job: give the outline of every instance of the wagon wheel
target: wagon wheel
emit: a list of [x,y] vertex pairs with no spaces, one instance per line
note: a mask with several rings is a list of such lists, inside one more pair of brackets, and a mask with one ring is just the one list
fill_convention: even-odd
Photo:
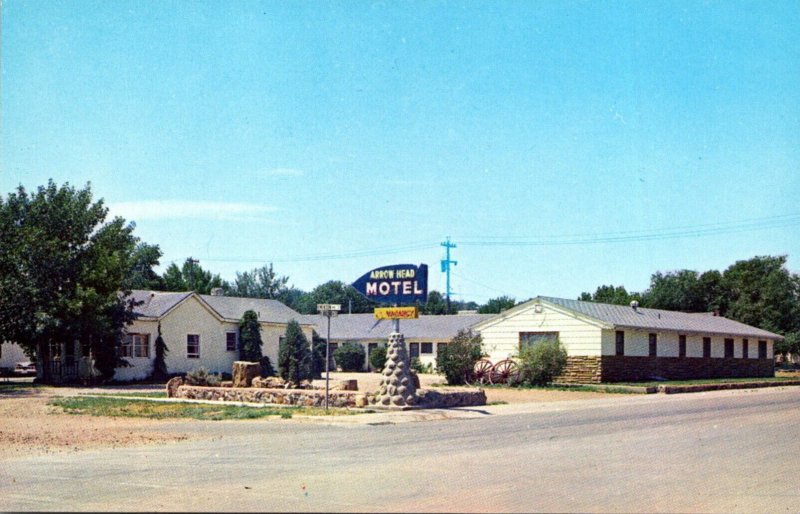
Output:
[[514,360],[506,359],[495,364],[490,375],[491,383],[496,384],[507,384],[516,382],[519,377],[519,366]]
[[490,378],[493,368],[493,364],[488,359],[481,359],[476,362],[472,372],[471,379],[471,384],[485,384],[490,383]]

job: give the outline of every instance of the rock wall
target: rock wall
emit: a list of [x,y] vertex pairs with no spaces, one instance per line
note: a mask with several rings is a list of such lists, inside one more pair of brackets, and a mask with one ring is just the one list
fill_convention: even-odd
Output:
[[[206,387],[181,385],[177,388],[175,397],[188,399],[256,403],[313,407],[324,407],[325,401],[324,391],[299,389],[281,389],[218,387]],[[331,391],[330,396],[329,406],[343,408],[348,407],[365,406],[368,402],[366,394],[352,391]]]
[[563,372],[555,380],[556,382],[573,383],[600,383],[602,379],[601,366],[601,357],[597,356],[567,356],[567,364]]

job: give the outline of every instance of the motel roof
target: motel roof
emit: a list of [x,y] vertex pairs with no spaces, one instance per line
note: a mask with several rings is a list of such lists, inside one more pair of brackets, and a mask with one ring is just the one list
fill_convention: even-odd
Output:
[[[450,340],[461,330],[467,330],[479,323],[495,316],[494,314],[460,314],[458,315],[422,315],[416,319],[400,320],[400,330],[406,339],[437,341]],[[393,330],[393,320],[377,320],[372,313],[341,314],[331,319],[331,340],[348,340],[353,341],[386,339]],[[316,324],[318,334],[324,338],[327,334],[327,319],[321,315],[307,315],[302,317],[306,323]]]
[[499,317],[506,317],[538,303],[550,305],[597,321],[609,328],[653,330],[699,334],[727,335],[737,337],[745,337],[775,339],[783,339],[783,336],[711,313],[691,313],[639,307],[635,308],[627,305],[618,305],[540,296],[502,313]]

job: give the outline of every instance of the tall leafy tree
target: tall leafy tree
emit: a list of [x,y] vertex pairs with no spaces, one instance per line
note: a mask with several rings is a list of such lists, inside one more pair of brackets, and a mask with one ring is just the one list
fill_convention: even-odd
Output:
[[[80,340],[91,351],[101,378],[110,379],[119,363],[116,350],[126,324],[133,320],[133,302],[126,299],[136,263],[135,252],[138,240],[133,234],[133,226],[118,217],[106,223],[107,209],[101,200],[93,201],[90,184],[79,190],[67,184],[59,187],[52,180],[31,194],[21,186],[5,199],[0,198],[0,331],[4,339],[18,342],[29,356],[37,355],[48,362],[50,344]],[[49,369],[44,367],[45,380],[49,379]]]
[[155,272],[154,267],[159,265],[159,261],[163,254],[158,245],[152,245],[142,242],[137,244],[133,257],[133,266],[130,278],[129,286],[131,289],[152,290],[165,290],[165,285],[164,279]]
[[247,310],[243,315],[239,325],[239,346],[240,360],[252,362],[260,362],[262,355],[262,349],[261,326],[259,322],[257,313],[252,310]]
[[507,296],[502,296],[488,300],[486,304],[479,307],[478,312],[482,314],[496,314],[512,308],[517,304],[514,299]]
[[296,320],[291,320],[288,325],[283,339],[280,344],[279,351],[278,366],[278,370],[280,377],[289,382],[297,384],[303,380],[312,379],[312,358],[308,340],[302,331],[299,324]]
[[708,304],[703,288],[704,284],[700,282],[700,274],[696,271],[686,269],[664,273],[658,271],[652,275],[650,287],[643,295],[643,306],[676,311],[691,312],[703,312],[707,310]]
[[230,286],[217,274],[213,274],[209,271],[203,269],[200,264],[189,259],[187,259],[180,268],[175,263],[171,263],[165,271],[163,277],[165,290],[170,291],[195,291],[201,294],[209,294],[213,288],[217,288],[230,289]]
[[637,293],[628,293],[624,286],[604,285],[598,287],[594,293],[583,292],[578,299],[582,301],[589,301],[601,303],[605,303],[619,305],[627,305],[634,300],[640,300],[640,295]]
[[318,286],[312,291],[303,295],[298,302],[296,310],[303,314],[312,314],[317,312],[317,304],[326,303],[341,304],[343,312],[347,312],[351,305],[353,313],[364,313],[371,312],[377,304],[369,300],[360,294],[350,285],[340,281],[330,281]]
[[279,299],[287,290],[288,276],[278,276],[271,263],[247,272],[237,273],[234,282],[227,293],[232,296],[236,296],[256,298]]

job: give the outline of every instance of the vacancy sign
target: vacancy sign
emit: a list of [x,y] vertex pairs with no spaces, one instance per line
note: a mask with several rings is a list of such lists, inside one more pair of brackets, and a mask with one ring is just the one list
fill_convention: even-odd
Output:
[[374,308],[374,315],[375,319],[417,319],[419,316],[417,307],[390,307],[386,308]]

